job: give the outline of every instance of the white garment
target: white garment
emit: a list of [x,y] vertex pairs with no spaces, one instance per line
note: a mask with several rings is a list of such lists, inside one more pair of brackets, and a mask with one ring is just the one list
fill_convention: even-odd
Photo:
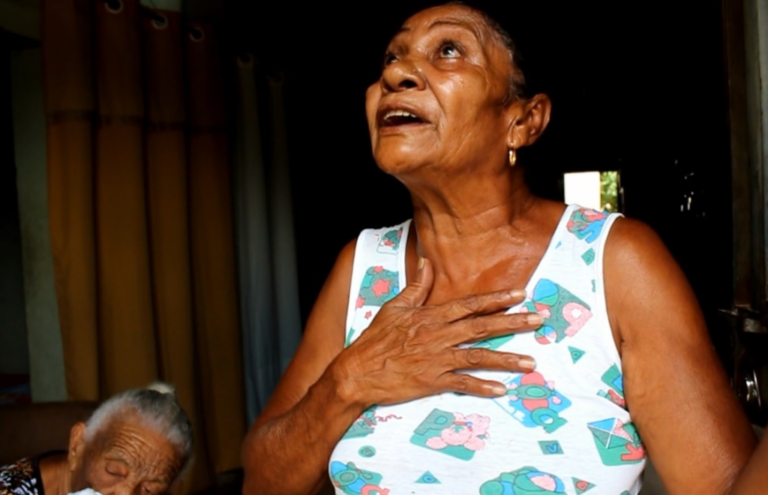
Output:
[[[470,374],[504,383],[508,388],[507,396],[491,399],[448,393],[390,406],[371,408],[357,419],[332,452],[328,471],[339,495],[481,494],[486,495],[580,494],[637,495],[645,462],[645,452],[624,404],[621,365],[607,316],[603,280],[603,250],[608,232],[617,216],[569,205],[563,215],[543,257],[526,287],[528,298],[509,312],[539,311],[546,319],[539,331],[492,339],[475,345],[533,356],[537,362],[536,371],[528,374],[483,371]],[[357,243],[347,319],[347,346],[360,336],[383,304],[405,287],[405,247],[411,221],[395,227],[361,232]]]

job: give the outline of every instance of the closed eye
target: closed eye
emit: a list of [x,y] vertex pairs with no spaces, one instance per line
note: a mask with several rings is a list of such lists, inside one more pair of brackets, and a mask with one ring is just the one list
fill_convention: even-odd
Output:
[[127,466],[123,463],[119,461],[107,461],[104,468],[108,475],[115,477],[122,478],[128,476],[128,470]]
[[168,485],[164,482],[154,481],[149,481],[142,484],[142,495],[158,495],[167,493],[168,489]]

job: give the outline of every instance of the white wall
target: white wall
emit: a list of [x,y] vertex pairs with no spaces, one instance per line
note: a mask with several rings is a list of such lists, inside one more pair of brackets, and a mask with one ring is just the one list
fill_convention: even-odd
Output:
[[[23,350],[16,351],[27,363],[31,381],[32,397],[35,402],[66,400],[63,357],[54,284],[48,225],[46,145],[46,131],[42,89],[41,56],[39,49],[11,51],[11,72],[14,140],[18,202],[18,215],[21,234],[21,258],[15,261],[19,273],[23,275],[23,298],[19,298],[16,310],[21,312],[26,321],[23,338],[27,340]],[[33,40],[40,38],[40,0],[0,0],[0,28]],[[17,330],[14,334],[16,341],[21,334]],[[22,349],[17,341],[16,348]]]
[[576,204],[588,208],[599,210],[603,209],[601,202],[601,192],[600,171],[591,171],[587,172],[566,173],[564,176],[564,200],[566,204]]
[[[768,270],[768,193],[765,189],[765,182],[768,177],[768,3],[764,0],[748,0],[745,4],[745,16],[747,20],[745,30],[747,45],[747,53],[754,64],[748,64],[748,76],[754,80],[756,105],[752,109],[757,115],[752,116],[755,128],[753,159],[762,163],[763,191],[764,206],[766,214],[764,221],[766,225],[764,229],[765,265]],[[768,294],[768,273],[766,275],[766,294]]]
[[49,234],[47,188],[46,141],[46,125],[43,100],[40,48],[12,52],[11,60],[15,155],[17,170],[17,185],[22,247],[26,322],[30,354],[29,358],[33,401],[37,402],[61,400],[66,399],[62,345],[59,326]]

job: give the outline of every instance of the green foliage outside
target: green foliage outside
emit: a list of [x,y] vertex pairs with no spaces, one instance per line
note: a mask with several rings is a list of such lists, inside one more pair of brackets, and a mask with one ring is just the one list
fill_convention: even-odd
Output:
[[618,171],[606,171],[600,173],[601,189],[601,203],[603,210],[613,212],[618,211]]

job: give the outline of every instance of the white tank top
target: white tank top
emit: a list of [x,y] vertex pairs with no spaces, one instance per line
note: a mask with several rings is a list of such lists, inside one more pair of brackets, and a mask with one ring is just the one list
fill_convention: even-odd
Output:
[[[509,312],[539,311],[546,319],[538,331],[491,339],[474,345],[532,356],[538,361],[536,371],[527,374],[483,371],[470,374],[503,382],[508,388],[507,396],[491,399],[448,393],[390,406],[371,407],[354,422],[333,451],[328,471],[338,495],[403,495],[420,494],[541,495],[546,494],[637,495],[645,462],[645,452],[624,401],[621,361],[615,345],[607,315],[603,282],[603,250],[609,229],[617,216],[569,205],[561,219],[543,257],[526,287],[528,298]],[[361,232],[357,242],[347,317],[347,346],[360,336],[384,303],[405,287],[405,247],[410,225],[409,221],[395,227]]]

